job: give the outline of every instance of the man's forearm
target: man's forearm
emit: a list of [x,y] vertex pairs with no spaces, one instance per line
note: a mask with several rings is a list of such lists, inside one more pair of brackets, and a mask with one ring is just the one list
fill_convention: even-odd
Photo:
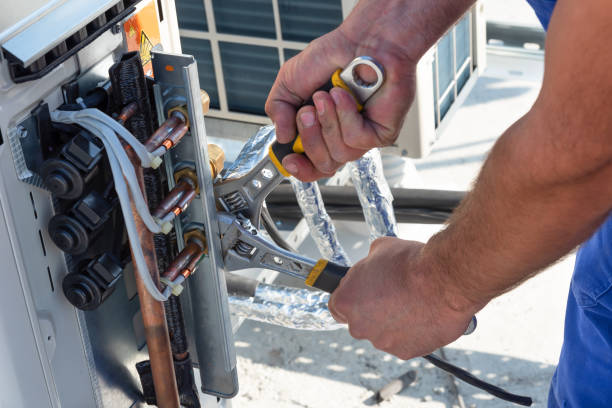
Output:
[[567,157],[576,172],[574,177],[558,172],[549,160],[555,157],[558,146],[553,146],[543,134],[551,128],[545,124],[547,118],[536,109],[513,125],[498,141],[486,162],[473,190],[454,214],[445,230],[433,237],[423,250],[424,259],[452,282],[448,287],[456,287],[458,292],[450,294],[454,308],[480,308],[494,297],[508,290],[566,254],[588,237],[601,223],[609,212],[612,194],[612,165],[599,166],[593,170],[584,156]]
[[[445,230],[433,238],[423,250],[424,257],[437,267],[441,274],[455,283],[458,291],[469,300],[466,304],[481,306],[493,297],[512,287],[567,253],[587,238],[603,221],[612,207],[612,122],[607,106],[612,79],[609,67],[612,62],[612,55],[606,42],[612,32],[609,23],[612,13],[607,0],[593,0],[584,4],[566,0],[559,0],[548,32],[544,79],[541,92],[533,108],[501,137],[486,162],[473,190],[453,217]],[[588,44],[595,52],[584,52],[584,44]],[[461,296],[457,295],[455,306],[461,307]]]
[[[359,44],[363,53],[373,50],[384,50],[400,48],[404,51],[402,58],[406,56],[416,62],[475,2],[475,0],[361,0],[340,28],[351,41]],[[376,16],[376,18],[364,19],[364,15]],[[387,43],[393,43],[395,47],[389,47]]]

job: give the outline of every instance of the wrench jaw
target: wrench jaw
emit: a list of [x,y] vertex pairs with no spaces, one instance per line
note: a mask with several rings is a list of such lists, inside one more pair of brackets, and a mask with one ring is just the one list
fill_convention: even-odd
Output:
[[222,249],[224,256],[224,262],[227,272],[252,268],[260,268],[271,269],[304,280],[314,268],[316,261],[281,249],[261,236],[248,219],[234,216],[225,212],[218,215]]
[[215,197],[219,208],[229,213],[237,215],[241,215],[249,219],[256,228],[260,228],[260,218],[262,206],[267,195],[279,185],[285,177],[280,172],[272,162],[268,155],[245,175],[239,178],[226,180],[214,185]]

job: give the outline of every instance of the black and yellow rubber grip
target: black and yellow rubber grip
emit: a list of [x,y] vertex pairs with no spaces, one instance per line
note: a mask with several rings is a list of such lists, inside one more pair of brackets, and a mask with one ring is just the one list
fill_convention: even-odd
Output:
[[[282,165],[283,159],[290,154],[294,153],[301,154],[305,154],[300,135],[298,135],[294,141],[284,144],[279,143],[275,141],[269,148],[269,156],[271,160],[276,167],[285,177],[289,177],[290,173],[286,171]],[[344,89],[350,93],[356,101],[359,112],[363,111],[363,106],[351,90],[340,77],[341,69],[337,69],[332,76],[330,81],[323,87],[318,90],[330,91],[334,87],[338,87]],[[312,99],[304,105],[313,105]]]
[[332,293],[338,286],[341,280],[346,274],[350,268],[348,267],[333,263],[323,259],[320,259],[317,263],[307,277],[305,281],[306,285],[320,289],[328,293]]

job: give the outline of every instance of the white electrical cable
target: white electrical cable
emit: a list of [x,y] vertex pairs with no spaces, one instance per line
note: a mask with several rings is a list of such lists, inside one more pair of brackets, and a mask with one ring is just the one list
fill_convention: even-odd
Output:
[[151,167],[156,168],[161,164],[161,160],[158,156],[148,152],[146,148],[136,137],[117,121],[100,110],[94,108],[90,108],[79,111],[75,111],[75,116],[92,118],[107,125],[127,143],[131,146],[139,158],[141,162],[142,167],[147,168]]
[[169,297],[160,292],[153,280],[148,269],[138,234],[134,218],[131,212],[129,194],[119,163],[116,157],[112,152],[110,143],[104,133],[111,130],[109,129],[102,130],[94,127],[88,130],[101,139],[107,151],[109,161],[114,181],[115,187],[123,215],[125,225],[137,272],[142,280],[146,289],[152,297],[159,301],[166,301]]
[[[52,120],[65,123],[75,123],[85,128],[101,140],[104,145],[110,165],[116,192],[119,200],[130,245],[132,251],[137,272],[141,278],[146,289],[157,301],[166,301],[172,291],[167,288],[162,294],[154,282],[147,266],[130,205],[132,203],[148,229],[155,233],[161,231],[160,227],[151,215],[142,194],[133,166],[115,133],[114,127],[108,126],[105,119],[97,120],[97,114],[80,115],[70,112],[56,111],[51,113]],[[135,151],[139,149],[138,145],[143,146],[132,136],[130,137],[137,142],[133,147]]]
[[[155,218],[151,215],[138,182],[133,166],[113,129],[109,128],[106,123],[92,118],[97,115],[92,115],[90,111],[98,111],[94,109],[89,109],[90,113],[82,116],[77,114],[79,111],[74,112],[64,111],[56,111],[51,113],[52,120],[64,123],[75,123],[80,125],[93,132],[99,139],[108,141],[107,155],[114,155],[117,159],[121,172],[127,181],[133,201],[138,213],[149,230],[154,233],[169,232],[168,224],[159,225]],[[134,149],[142,150],[138,146],[145,147],[130,134],[136,142]],[[94,132],[94,130],[99,130],[99,132]]]
[[119,142],[113,130],[107,127],[103,123],[93,121],[89,119],[80,118],[75,122],[89,130],[98,129],[109,144],[110,150],[107,149],[108,155],[113,154],[118,162],[122,173],[128,185],[130,194],[138,213],[149,230],[154,233],[158,233],[162,232],[162,228],[151,214],[144,198],[143,193],[138,182],[134,168],[125,151]]

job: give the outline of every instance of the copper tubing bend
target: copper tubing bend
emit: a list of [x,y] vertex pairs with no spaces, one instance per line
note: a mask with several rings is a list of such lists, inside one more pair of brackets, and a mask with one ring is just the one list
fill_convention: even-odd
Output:
[[165,222],[173,219],[184,211],[197,195],[195,185],[194,187],[193,182],[189,177],[184,177],[179,180],[178,184],[174,187],[153,212],[152,215],[157,218]]
[[173,281],[181,274],[189,270],[187,277],[189,276],[197,264],[198,261],[204,253],[205,251],[203,244],[196,239],[192,239],[187,242],[185,247],[172,262],[163,274],[164,278]]
[[124,107],[120,113],[117,119],[118,122],[123,125],[124,123],[128,120],[136,113],[138,109],[138,105],[136,102],[132,102]]
[[[139,274],[135,273],[135,277],[144,327],[157,403],[159,408],[179,408],[179,397],[174,368],[173,358],[163,304],[152,297],[146,289]],[[134,206],[132,206],[132,214],[134,218],[148,269],[154,281],[159,288],[159,275],[153,238],[153,234],[148,230],[138,214]],[[137,159],[128,149],[128,154],[136,172],[140,188],[145,191],[143,172]],[[137,263],[133,262],[135,269]]]
[[145,147],[150,153],[161,145],[166,146],[166,150],[173,145],[177,144],[186,133],[188,129],[187,121],[184,115],[179,111],[173,111],[169,117],[153,134],[145,143]]

